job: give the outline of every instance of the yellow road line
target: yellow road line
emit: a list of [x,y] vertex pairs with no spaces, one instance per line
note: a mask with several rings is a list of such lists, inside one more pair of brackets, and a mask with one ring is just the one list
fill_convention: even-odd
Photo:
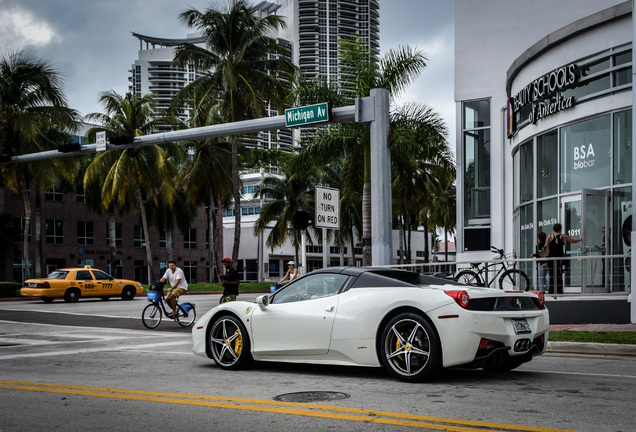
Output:
[[338,406],[306,403],[285,402],[255,399],[172,393],[111,388],[0,380],[0,388],[19,390],[109,398],[136,400],[152,402],[199,406],[293,415],[401,426],[453,432],[508,432],[512,431],[529,432],[581,432],[572,430],[483,422],[373,410],[368,410]]

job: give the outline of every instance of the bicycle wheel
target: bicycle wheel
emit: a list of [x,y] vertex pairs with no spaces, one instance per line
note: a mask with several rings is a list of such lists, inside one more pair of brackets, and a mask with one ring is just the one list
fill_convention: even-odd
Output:
[[183,327],[189,327],[195,322],[196,318],[196,309],[193,307],[187,312],[183,309],[181,305],[177,305],[177,316],[176,318],[178,323]]
[[142,321],[145,327],[152,329],[156,328],[160,324],[162,317],[162,313],[159,303],[149,303],[144,309],[142,313]]
[[475,272],[471,270],[462,270],[455,276],[454,280],[461,283],[468,285],[477,286],[483,286],[483,283],[479,275]]
[[499,279],[499,285],[502,290],[528,291],[531,287],[529,278],[523,271],[516,269],[509,269],[503,273]]

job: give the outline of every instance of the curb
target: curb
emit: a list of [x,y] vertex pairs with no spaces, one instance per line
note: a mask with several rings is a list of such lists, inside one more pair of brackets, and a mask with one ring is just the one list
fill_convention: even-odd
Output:
[[605,355],[613,355],[636,356],[636,345],[611,344],[593,343],[563,342],[548,341],[547,352],[552,353],[588,354]]

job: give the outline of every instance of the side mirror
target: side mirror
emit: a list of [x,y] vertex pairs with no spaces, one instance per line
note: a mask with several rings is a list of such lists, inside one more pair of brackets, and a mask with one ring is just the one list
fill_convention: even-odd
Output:
[[269,304],[269,296],[267,295],[262,295],[258,297],[257,296],[256,302],[261,310],[265,310]]

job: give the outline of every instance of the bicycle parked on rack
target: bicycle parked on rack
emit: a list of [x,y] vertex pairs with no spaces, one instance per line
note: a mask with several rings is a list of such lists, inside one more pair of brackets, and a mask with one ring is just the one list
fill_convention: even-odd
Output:
[[491,251],[498,254],[496,258],[499,262],[487,263],[471,263],[472,268],[462,270],[455,276],[454,280],[468,285],[490,287],[497,279],[501,290],[513,290],[528,291],[531,287],[530,281],[527,275],[521,270],[516,268],[516,262],[510,263],[509,259],[505,256],[503,249],[499,249],[491,245]]
[[147,293],[147,298],[150,303],[144,309],[142,313],[142,321],[145,327],[152,329],[156,328],[160,323],[163,315],[177,321],[180,326],[187,327],[191,326],[196,321],[196,311],[194,303],[186,302],[181,304],[177,303],[177,314],[173,317],[169,316],[171,311],[166,308],[165,303],[165,297],[163,289],[164,284],[158,281],[152,283]]

